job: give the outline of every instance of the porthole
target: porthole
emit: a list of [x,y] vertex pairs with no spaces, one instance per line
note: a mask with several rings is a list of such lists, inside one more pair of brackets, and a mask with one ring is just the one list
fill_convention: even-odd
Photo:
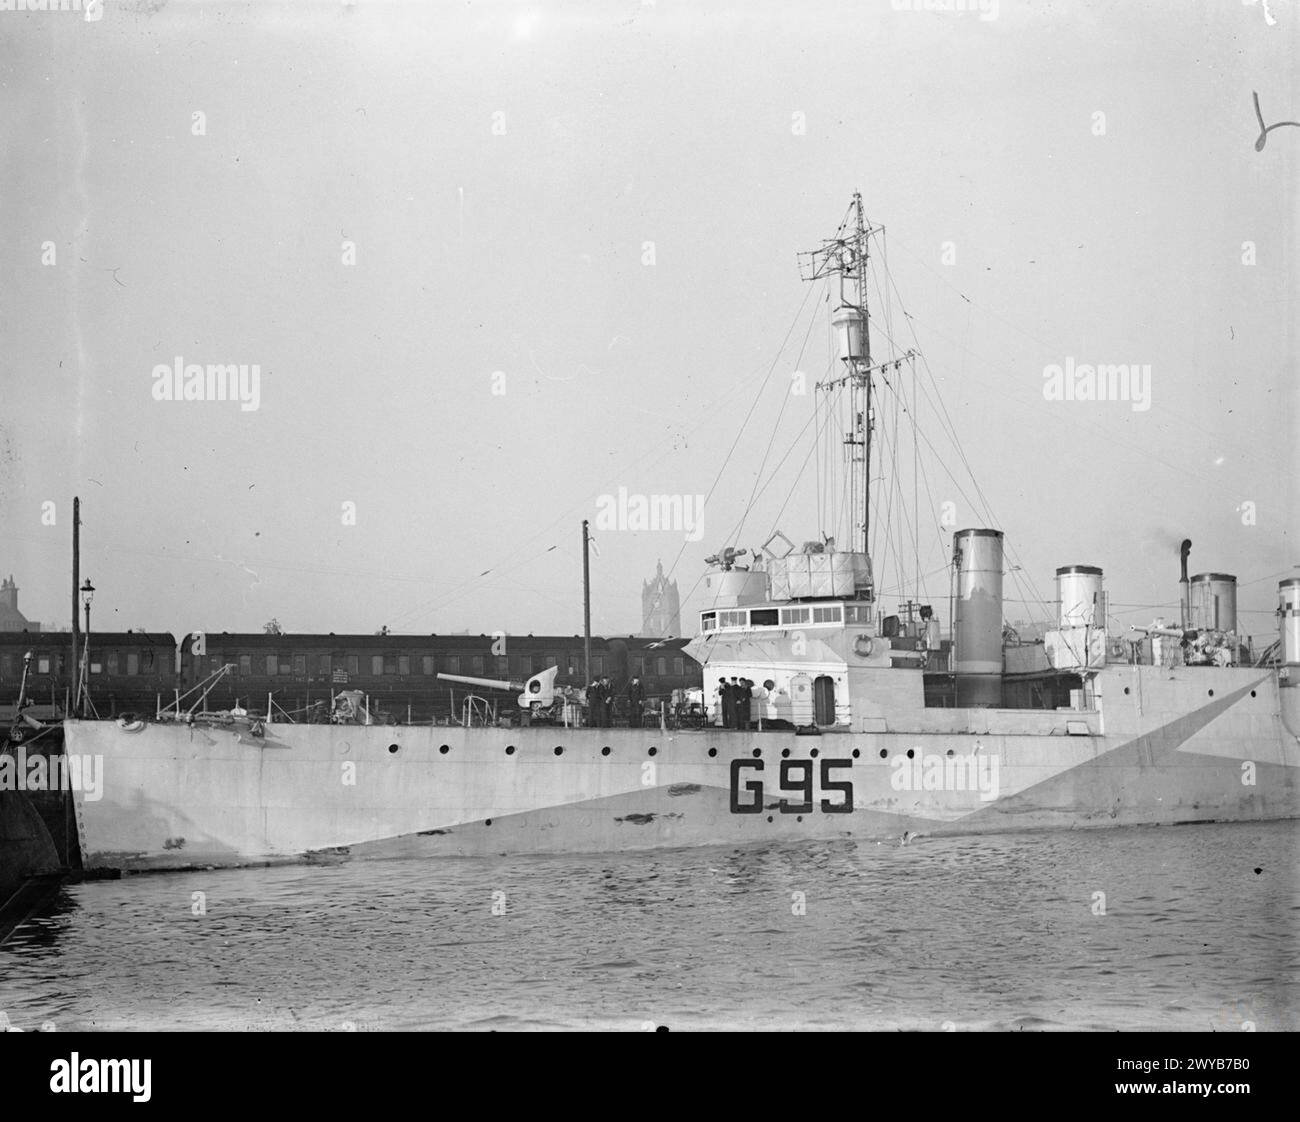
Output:
[[782,758],[788,758],[790,754],[790,751],[787,747],[786,749],[782,749],[781,754]]
[[810,756],[814,758],[819,757],[819,749],[813,748],[810,752]]
[[388,746],[388,752],[391,754],[395,754],[399,752],[400,748],[399,744],[393,743]]
[[880,759],[883,759],[887,758],[887,750],[882,748],[879,752]]
[[860,751],[857,749],[852,749],[852,757],[856,759],[860,757]]
[[562,755],[564,750],[562,746],[556,746],[554,749],[554,753],[557,757]]
[[761,755],[761,749],[756,748],[752,750],[752,756],[758,759]]
[[655,756],[657,753],[657,747],[651,746],[648,750],[648,756]]
[[[448,754],[450,750],[449,745],[444,744],[439,747],[440,754]],[[392,750],[390,747],[390,751]]]
[[913,749],[907,749],[906,755],[908,759],[913,759],[915,754]]
[[708,756],[712,758],[717,756],[717,751],[716,747],[712,747],[708,749]]
[[601,748],[601,755],[608,757],[611,753],[611,749],[608,745]]
[[514,745],[508,745],[505,750],[507,755],[513,755],[516,750]]

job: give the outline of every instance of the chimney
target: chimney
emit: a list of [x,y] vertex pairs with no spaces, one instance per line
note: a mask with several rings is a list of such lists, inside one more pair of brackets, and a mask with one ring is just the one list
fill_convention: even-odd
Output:
[[1188,558],[1192,544],[1190,539],[1186,539],[1181,543],[1180,552],[1181,571],[1180,576],[1180,617],[1181,627],[1186,631],[1189,625],[1190,612],[1188,562]]

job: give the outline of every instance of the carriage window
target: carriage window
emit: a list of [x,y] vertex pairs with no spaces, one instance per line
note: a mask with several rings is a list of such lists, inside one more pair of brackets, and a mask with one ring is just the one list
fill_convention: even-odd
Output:
[[524,671],[524,663],[523,656],[516,654],[509,657],[510,672],[517,676],[523,675]]
[[461,660],[459,656],[448,656],[445,660],[447,673],[460,674]]
[[473,675],[482,675],[485,671],[484,656],[476,655],[470,659],[470,673]]
[[657,675],[663,677],[667,675],[667,656],[659,656],[656,661]]
[[319,655],[318,672],[321,677],[329,677],[332,671],[331,660],[331,656],[327,654]]
[[406,655],[402,655],[398,657],[398,674],[404,677],[410,675],[410,656]]
[[142,663],[144,672],[149,672],[153,670],[154,666],[154,652],[151,650],[144,650]]
[[371,673],[375,676],[382,676],[384,669],[384,657],[381,655],[373,655],[371,658]]
[[224,662],[224,656],[220,653],[216,653],[210,656],[210,673],[214,673],[222,669]]
[[108,673],[111,675],[118,675],[118,653],[114,651],[108,653],[107,657]]
[[47,656],[40,656],[37,660],[37,673],[42,674],[48,674],[50,671],[51,659]]
[[397,656],[391,653],[383,655],[383,673],[389,675],[395,675],[398,671]]
[[347,671],[350,676],[355,676],[359,674],[359,656],[353,655],[347,655]]
[[302,654],[293,655],[293,674],[297,677],[302,678],[306,676],[306,656]]
[[270,654],[265,656],[265,672],[267,676],[275,676],[277,672],[279,663],[277,654]]
[[429,655],[421,656],[421,672],[425,675],[431,676],[435,673],[434,668],[434,657]]
[[240,654],[238,660],[239,667],[238,673],[243,676],[252,676],[252,656],[248,654]]
[[591,659],[592,669],[593,676],[598,677],[603,676],[605,672],[604,665],[604,657],[601,655],[593,655]]
[[126,675],[136,675],[139,671],[139,656],[137,652],[132,651],[127,653],[126,660]]
[[101,673],[102,669],[101,663],[95,661],[91,661],[90,666],[90,672],[93,674],[97,674]]
[[674,675],[681,677],[685,674],[684,661],[683,657],[675,657],[673,661]]

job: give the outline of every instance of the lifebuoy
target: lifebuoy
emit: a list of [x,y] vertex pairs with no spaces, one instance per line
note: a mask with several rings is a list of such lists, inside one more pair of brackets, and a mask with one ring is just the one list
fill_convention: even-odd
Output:
[[856,638],[854,645],[854,652],[860,657],[865,658],[870,657],[873,652],[874,646],[874,642],[871,636],[864,634],[859,634]]

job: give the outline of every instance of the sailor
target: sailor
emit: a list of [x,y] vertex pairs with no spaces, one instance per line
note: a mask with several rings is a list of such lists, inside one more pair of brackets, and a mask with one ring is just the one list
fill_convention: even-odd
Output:
[[630,680],[627,692],[629,711],[629,727],[641,728],[644,699],[644,691],[638,675]]
[[604,727],[614,727],[615,693],[611,680],[606,676],[601,678],[602,694],[605,709],[604,720]]
[[587,691],[587,697],[589,716],[589,722],[592,727],[602,727],[605,709],[599,678],[592,681]]
[[731,719],[731,727],[740,729],[740,704],[742,693],[742,688],[738,677],[734,676],[730,679]]
[[722,677],[717,691],[719,698],[722,724],[723,728],[732,728],[734,712],[732,701],[732,689],[726,678]]
[[746,678],[741,678],[738,683],[736,694],[736,720],[737,728],[746,731],[750,730],[750,705],[752,693],[750,680]]

